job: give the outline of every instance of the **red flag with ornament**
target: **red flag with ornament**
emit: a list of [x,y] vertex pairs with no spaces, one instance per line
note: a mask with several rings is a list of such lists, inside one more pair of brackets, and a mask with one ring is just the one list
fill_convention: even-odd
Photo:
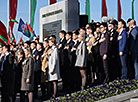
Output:
[[58,1],[56,0],[50,0],[50,5],[56,3]]
[[14,24],[16,22],[12,22],[11,19],[14,19],[15,21],[17,10],[17,0],[10,0],[9,4],[10,8],[10,12],[9,10],[10,14],[9,19],[10,19],[9,23],[10,27],[9,32],[9,36],[10,42],[8,43],[12,43],[12,42],[16,43],[16,42],[15,38],[13,34],[13,30]]
[[102,17],[105,16],[107,16],[107,9],[106,4],[106,0],[102,0]]
[[118,20],[121,19],[121,4],[120,0],[118,0]]

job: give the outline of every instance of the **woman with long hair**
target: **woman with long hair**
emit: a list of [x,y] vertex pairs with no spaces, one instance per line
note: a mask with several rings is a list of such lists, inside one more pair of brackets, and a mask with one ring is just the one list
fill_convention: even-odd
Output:
[[19,54],[17,56],[18,58],[15,64],[15,74],[14,87],[14,91],[13,102],[15,102],[16,98],[17,91],[18,92],[20,92],[20,99],[22,96],[22,94],[20,90],[21,86],[21,82],[22,72],[22,63],[24,60],[24,51],[21,49],[19,49],[17,53]]
[[31,49],[29,48],[25,48],[24,51],[25,55],[25,59],[22,64],[22,76],[21,85],[21,89],[23,92],[27,92],[28,96],[29,102],[33,102],[33,97],[34,83],[34,60],[32,56]]

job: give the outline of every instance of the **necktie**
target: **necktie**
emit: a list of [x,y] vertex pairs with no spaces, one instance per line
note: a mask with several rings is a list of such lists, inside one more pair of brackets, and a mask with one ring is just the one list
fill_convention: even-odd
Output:
[[5,55],[3,60],[2,63],[1,67],[1,71],[3,71],[3,66],[6,59],[6,55]]

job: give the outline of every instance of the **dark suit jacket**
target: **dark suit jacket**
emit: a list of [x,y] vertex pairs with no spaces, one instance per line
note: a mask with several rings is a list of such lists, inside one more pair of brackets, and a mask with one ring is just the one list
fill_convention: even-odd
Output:
[[67,65],[71,65],[71,57],[70,53],[71,55],[71,50],[74,44],[74,43],[71,39],[69,42],[64,45],[66,46],[64,47],[69,46],[69,49],[64,49],[63,53],[64,55],[64,65],[66,66]]
[[9,53],[10,54],[6,56],[6,59],[3,64],[2,81],[1,79],[2,83],[2,86],[4,90],[8,93],[10,94],[8,95],[12,95],[14,84],[14,71],[13,67],[14,61],[14,56],[13,56]]
[[122,35],[122,39],[119,40],[119,52],[127,53],[128,52],[127,39],[128,34],[127,33],[125,30],[123,30],[120,35],[121,37]]
[[58,45],[62,44],[62,47],[58,49],[59,53],[59,55],[60,67],[64,65],[64,54],[63,53],[66,42],[67,42],[65,38],[61,41],[61,38],[59,41]]
[[[76,51],[74,51],[70,53],[71,55],[71,66],[74,67],[75,66],[76,58]],[[77,49],[78,45],[79,47],[80,42],[78,40],[76,44],[74,43],[73,47]]]
[[138,27],[134,27],[130,33],[129,38],[129,46],[132,56],[133,59],[136,59],[134,58],[138,59]]
[[105,53],[107,55],[108,54],[109,42],[109,34],[107,32],[103,35],[105,36],[105,40],[104,41],[100,43],[100,50],[99,48],[100,52],[100,56],[104,56]]
[[[109,45],[109,52],[110,58],[113,54],[114,56],[118,55],[118,41],[117,43],[118,32],[115,30],[112,31],[114,32],[109,32],[110,35],[111,36],[109,37],[113,39],[108,42],[110,42]],[[112,37],[111,34],[111,33],[113,33]]]
[[37,66],[38,63],[37,62],[36,58],[38,54],[38,50],[36,50],[33,52],[34,62],[34,71],[38,71],[39,69]]

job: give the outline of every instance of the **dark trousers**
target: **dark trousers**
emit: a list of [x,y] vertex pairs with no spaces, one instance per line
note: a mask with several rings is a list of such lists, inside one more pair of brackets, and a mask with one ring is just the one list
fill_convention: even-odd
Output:
[[52,84],[49,82],[45,82],[41,84],[42,98],[45,99],[49,99],[52,95]]
[[135,80],[138,80],[138,59],[135,59],[134,62],[135,75]]
[[127,54],[122,55],[124,56],[120,56],[121,66],[121,79],[127,79],[128,77],[128,70],[126,62],[127,56]]
[[103,61],[103,65],[105,76],[104,83],[107,83],[109,81],[109,77],[108,66],[108,60],[107,59],[103,60],[105,59],[101,60]]
[[38,85],[40,84],[41,76],[41,71],[35,71],[34,74],[34,93],[33,91],[34,98],[36,98],[37,100],[38,96]]

